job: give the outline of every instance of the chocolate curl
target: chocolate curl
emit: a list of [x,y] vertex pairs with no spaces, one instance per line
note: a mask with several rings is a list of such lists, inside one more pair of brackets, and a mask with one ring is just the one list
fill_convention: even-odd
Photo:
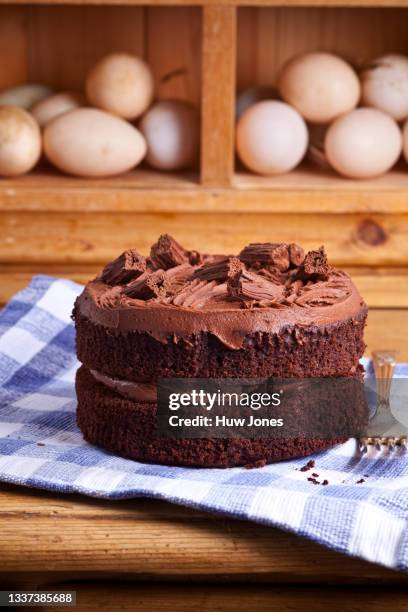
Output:
[[174,294],[187,284],[193,277],[194,269],[190,264],[186,263],[170,269],[165,272],[166,280],[168,284],[168,294]]
[[114,285],[125,284],[138,277],[144,273],[146,269],[146,259],[135,250],[131,249],[125,251],[116,259],[106,265],[102,272],[101,277],[102,281],[110,285]]
[[97,301],[98,305],[103,308],[108,309],[116,307],[120,303],[123,292],[123,286],[118,286],[111,287],[104,292],[99,297]]
[[306,255],[303,263],[298,272],[297,277],[303,280],[327,280],[329,276],[330,267],[328,263],[326,254],[323,245],[317,250],[309,251]]
[[293,267],[300,267],[304,261],[305,257],[304,249],[300,246],[295,243],[291,243],[289,246],[289,256],[290,262]]
[[264,266],[269,266],[276,267],[279,271],[284,272],[289,269],[290,264],[288,244],[282,243],[252,243],[244,248],[239,255],[239,259],[249,267]]
[[232,297],[250,305],[269,305],[279,303],[283,297],[283,287],[272,283],[260,275],[244,270],[240,274],[230,279],[227,284],[228,294]]
[[158,270],[154,272],[145,272],[142,276],[128,284],[124,289],[123,292],[126,296],[134,299],[147,300],[159,297],[165,294],[168,288],[168,283],[164,270]]
[[223,257],[206,263],[199,268],[195,270],[193,278],[208,281],[214,281],[212,280],[223,282],[240,274],[243,269],[243,265],[239,259],[235,257]]
[[163,234],[159,238],[157,242],[151,247],[150,258],[154,268],[166,270],[185,263],[189,263],[189,252],[184,249],[174,238],[167,234]]

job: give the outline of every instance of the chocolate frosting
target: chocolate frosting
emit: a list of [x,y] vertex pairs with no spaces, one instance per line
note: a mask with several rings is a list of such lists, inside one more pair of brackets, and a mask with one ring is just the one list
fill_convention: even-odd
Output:
[[[328,265],[323,248],[304,255],[300,246],[283,244],[249,245],[238,257],[200,255],[195,251],[187,251],[166,235],[166,240],[160,239],[160,264],[166,263],[171,266],[160,271],[160,291],[147,293],[146,288],[153,286],[149,275],[157,275],[157,245],[151,248],[156,260],[151,263],[148,257],[146,273],[124,285],[110,285],[101,277],[89,282],[77,300],[75,311],[95,323],[124,333],[134,331],[147,333],[160,342],[177,341],[204,332],[214,335],[226,346],[232,349],[242,348],[246,336],[255,332],[279,333],[283,328],[299,327],[321,329],[346,319],[365,315],[367,308],[349,276],[344,272]],[[171,252],[167,257],[163,246],[167,244]],[[126,289],[136,286],[136,291]],[[116,279],[125,276],[118,273]]]

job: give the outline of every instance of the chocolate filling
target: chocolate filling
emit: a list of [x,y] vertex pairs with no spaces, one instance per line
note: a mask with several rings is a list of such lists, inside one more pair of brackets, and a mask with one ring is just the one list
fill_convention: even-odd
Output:
[[93,377],[99,382],[110,389],[114,391],[123,397],[139,402],[155,403],[157,400],[157,385],[150,383],[138,383],[109,377],[95,370],[90,370]]

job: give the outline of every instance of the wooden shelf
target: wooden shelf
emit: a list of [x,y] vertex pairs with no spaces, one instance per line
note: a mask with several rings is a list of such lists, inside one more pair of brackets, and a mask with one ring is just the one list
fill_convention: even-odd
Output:
[[402,167],[376,179],[361,181],[348,180],[315,167],[305,165],[286,175],[275,177],[264,177],[242,172],[234,174],[229,187],[208,187],[200,185],[198,175],[193,173],[173,174],[140,169],[118,177],[103,179],[80,179],[63,175],[49,168],[43,168],[17,179],[3,179],[0,183],[0,211],[76,211],[173,213],[177,212],[226,213],[285,213],[308,214],[317,213],[340,214],[346,213],[395,214],[408,213],[408,168]]

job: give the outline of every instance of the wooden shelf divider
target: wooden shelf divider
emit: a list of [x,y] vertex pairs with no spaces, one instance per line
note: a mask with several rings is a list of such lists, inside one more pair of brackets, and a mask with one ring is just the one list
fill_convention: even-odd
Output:
[[232,6],[223,6],[205,6],[203,10],[202,75],[201,183],[205,186],[227,186],[231,183],[234,167],[235,100],[236,62],[236,8]]

